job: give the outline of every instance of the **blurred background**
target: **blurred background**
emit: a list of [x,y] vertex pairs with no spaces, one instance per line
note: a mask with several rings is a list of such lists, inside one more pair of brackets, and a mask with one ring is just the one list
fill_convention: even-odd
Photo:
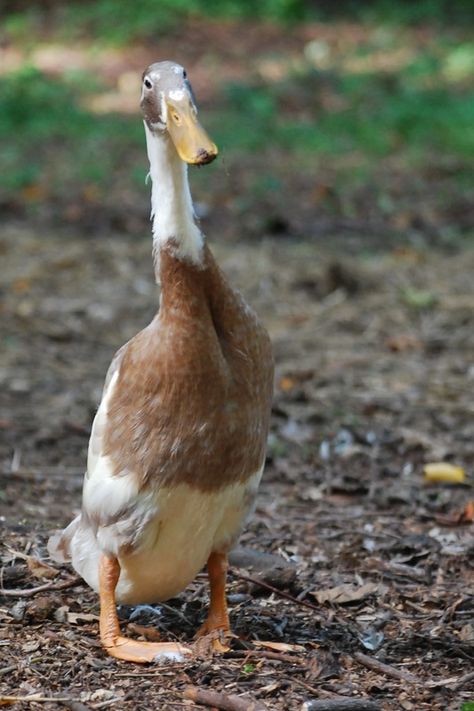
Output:
[[[142,71],[150,62],[170,58],[186,66],[199,105],[202,122],[220,148],[219,161],[190,173],[193,193],[204,230],[235,285],[241,288],[264,319],[275,344],[277,376],[269,460],[275,479],[283,484],[299,473],[313,485],[339,473],[344,491],[348,473],[336,453],[375,458],[375,471],[354,462],[356,478],[376,476],[375,485],[386,492],[384,461],[396,488],[402,471],[419,476],[422,462],[446,457],[472,463],[473,412],[466,383],[473,381],[473,270],[474,46],[472,40],[473,4],[468,0],[333,2],[301,0],[167,0],[24,1],[2,5],[0,63],[0,230],[2,323],[0,453],[4,472],[38,471],[41,489],[27,490],[26,510],[64,520],[78,497],[90,428],[107,367],[115,350],[151,320],[159,298],[153,282],[145,142],[138,104]],[[61,479],[71,470],[64,507],[45,471]],[[17,498],[17,483],[0,500],[6,507]]]
[[19,2],[4,4],[1,17],[0,116],[1,159],[0,206],[3,218],[18,217],[95,230],[119,229],[137,235],[145,231],[148,194],[143,185],[146,168],[142,128],[137,103],[142,70],[152,60],[171,57],[187,67],[206,123],[221,149],[222,161],[198,175],[194,188],[197,199],[206,203],[205,212],[230,239],[275,234],[306,239],[334,227],[362,234],[376,230],[384,241],[403,237],[423,243],[456,244],[472,226],[472,202],[468,200],[470,159],[474,151],[474,51],[471,39],[473,8],[471,0],[371,1],[264,0],[258,3],[247,0],[138,0],[132,4],[122,0]]
[[[461,633],[474,601],[463,582],[472,571],[472,541],[457,514],[472,497],[474,346],[474,212],[473,189],[474,125],[473,0],[135,0],[17,0],[0,8],[0,309],[2,344],[0,356],[0,525],[11,549],[45,553],[44,542],[49,527],[67,523],[78,508],[89,435],[107,367],[116,349],[148,323],[157,308],[158,292],[153,280],[145,142],[138,103],[142,70],[152,61],[171,59],[185,65],[197,99],[201,121],[221,149],[217,162],[189,172],[200,222],[222,266],[263,318],[274,343],[277,371],[267,466],[257,512],[242,541],[300,563],[294,595],[364,578],[377,584],[395,555],[416,569],[415,578],[391,578],[390,610],[404,610],[403,625],[413,647],[402,647],[398,617],[377,637],[387,658],[447,676],[461,672],[472,653],[471,631]],[[292,615],[282,628],[263,615],[250,623],[264,639],[316,639],[316,621]],[[357,645],[365,623],[337,617],[325,632],[330,651]],[[454,463],[464,470],[461,486],[425,485],[422,466],[437,461]],[[349,668],[330,673],[344,686],[350,675],[352,694],[367,682]],[[423,612],[424,598],[411,590],[412,608],[403,597],[413,580],[430,602],[430,613],[413,620],[413,609]],[[452,613],[433,631],[430,616],[451,606]],[[433,709],[434,689],[427,700],[395,708]],[[379,561],[371,573],[363,566],[369,553]],[[373,605],[373,619],[386,619],[386,608]],[[390,694],[396,699],[405,692],[397,681]],[[257,597],[248,614],[261,614]],[[5,565],[15,560],[3,547]],[[443,532],[447,520],[460,527]],[[83,596],[92,611],[97,601]]]

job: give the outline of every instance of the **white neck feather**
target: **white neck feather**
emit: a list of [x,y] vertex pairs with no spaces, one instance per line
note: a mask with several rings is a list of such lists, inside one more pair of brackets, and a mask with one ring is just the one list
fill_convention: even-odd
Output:
[[187,165],[180,159],[172,142],[167,134],[155,135],[144,121],[148,156],[150,164],[150,176],[152,181],[151,214],[153,222],[153,246],[157,273],[160,248],[171,240],[175,246],[175,253],[178,258],[201,264],[202,260],[204,237],[196,224],[187,174]]

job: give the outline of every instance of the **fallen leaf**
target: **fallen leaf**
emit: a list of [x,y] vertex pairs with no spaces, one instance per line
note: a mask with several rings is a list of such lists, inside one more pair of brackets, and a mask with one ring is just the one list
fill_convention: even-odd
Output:
[[276,651],[283,652],[304,652],[305,648],[300,645],[294,645],[286,643],[275,642],[267,641],[253,641],[253,645],[257,647],[262,647]]
[[67,612],[67,621],[72,624],[77,624],[83,622],[92,622],[100,620],[98,616],[90,613],[77,613]]
[[462,627],[459,633],[459,636],[462,641],[469,642],[474,642],[474,626],[472,623],[468,623]]
[[454,526],[470,524],[474,521],[474,500],[467,503],[463,510],[446,515],[439,514],[435,518],[440,525],[449,526]]
[[63,605],[56,609],[54,613],[54,617],[57,622],[64,623],[68,621],[68,614],[69,608],[67,605]]
[[398,431],[403,439],[405,447],[409,449],[423,449],[430,453],[426,455],[431,457],[435,460],[441,461],[446,455],[449,448],[447,444],[438,438],[433,438],[429,436],[424,432],[412,428],[402,427]]
[[86,697],[88,701],[106,701],[111,699],[115,699],[117,696],[117,691],[105,688],[99,688],[91,693],[89,698]]
[[28,568],[31,574],[36,577],[41,578],[45,578],[49,579],[53,578],[57,576],[59,572],[57,569],[38,559],[29,556],[26,560]]
[[465,473],[464,468],[444,462],[436,462],[434,463],[429,463],[424,466],[424,472],[425,480],[431,482],[462,483],[465,481]]
[[45,199],[46,193],[44,187],[39,184],[32,184],[25,187],[21,190],[21,195],[23,199],[27,202],[37,202]]
[[358,587],[351,584],[344,584],[328,589],[310,592],[317,600],[321,604],[328,602],[338,604],[342,604],[360,601],[373,594],[382,594],[386,591],[386,586],[372,583],[367,583]]
[[470,500],[472,501],[468,502],[465,508],[461,514],[461,522],[464,523],[470,523],[474,521],[474,500]]
[[18,278],[13,281],[12,286],[12,290],[17,294],[25,293],[31,289],[31,280],[25,277],[23,278]]
[[47,619],[53,618],[57,605],[57,600],[53,597],[44,595],[36,597],[31,601],[28,601],[24,614],[24,620],[31,624],[41,622]]
[[410,350],[415,350],[421,348],[421,341],[417,338],[409,334],[405,334],[401,334],[395,335],[388,338],[385,342],[386,347],[393,352],[404,352]]
[[461,555],[474,548],[474,534],[470,533],[471,528],[455,531],[448,531],[435,527],[429,531],[429,535],[439,542],[441,545],[441,552],[446,555]]
[[414,309],[419,310],[429,309],[436,305],[438,298],[436,294],[428,290],[421,290],[408,287],[402,290],[401,297],[404,303],[408,306]]
[[259,691],[260,694],[268,694],[278,689],[279,689],[280,685],[278,682],[272,682],[266,686],[260,688]]

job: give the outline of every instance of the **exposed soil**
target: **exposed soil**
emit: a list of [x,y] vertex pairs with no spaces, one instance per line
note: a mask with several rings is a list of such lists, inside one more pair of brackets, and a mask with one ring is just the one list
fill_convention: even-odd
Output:
[[[300,709],[307,699],[369,698],[383,709],[458,711],[463,700],[474,700],[474,679],[461,679],[474,668],[474,528],[466,506],[472,499],[473,443],[474,253],[447,254],[399,247],[375,256],[356,257],[356,244],[332,233],[313,241],[293,242],[275,237],[258,243],[213,243],[219,260],[265,321],[274,342],[277,372],[268,460],[257,509],[240,542],[246,547],[280,556],[281,567],[265,572],[259,556],[255,569],[231,568],[228,588],[234,639],[230,653],[211,658],[203,652],[192,663],[158,668],[128,665],[108,658],[98,645],[97,598],[85,585],[43,591],[29,597],[0,595],[0,694],[70,699],[65,701],[16,703],[15,709],[76,708],[71,701],[81,701],[89,709],[194,709],[182,692],[190,684],[258,700],[269,709]],[[30,557],[46,560],[45,542],[51,530],[68,522],[80,507],[80,492],[90,426],[108,364],[115,350],[149,321],[157,305],[157,289],[153,283],[149,240],[125,235],[45,233],[8,224],[2,229],[0,289],[4,344],[0,365],[0,490],[2,587],[21,591],[39,585],[69,580],[71,569],[37,569]],[[154,613],[121,608],[124,629],[138,637],[143,625],[159,630],[163,638],[190,642],[206,611],[208,587],[203,575],[191,587]],[[424,463],[449,460],[467,471],[465,484],[427,483],[422,475]],[[362,653],[390,665],[389,674],[367,669]],[[293,600],[240,577],[261,577]],[[258,640],[290,645],[281,648],[253,645]]]

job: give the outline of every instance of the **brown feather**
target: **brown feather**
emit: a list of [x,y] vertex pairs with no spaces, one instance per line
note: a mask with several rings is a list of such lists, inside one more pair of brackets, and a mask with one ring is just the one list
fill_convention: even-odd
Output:
[[261,468],[264,458],[271,403],[273,376],[273,359],[268,334],[240,295],[232,289],[216,263],[209,248],[204,247],[203,264],[199,266],[175,258],[172,244],[160,253],[161,307],[153,322],[129,342],[121,357],[119,376],[109,406],[104,454],[110,456],[117,476],[133,473],[139,480],[140,488],[185,483],[204,491],[216,490],[236,482],[244,481]]

